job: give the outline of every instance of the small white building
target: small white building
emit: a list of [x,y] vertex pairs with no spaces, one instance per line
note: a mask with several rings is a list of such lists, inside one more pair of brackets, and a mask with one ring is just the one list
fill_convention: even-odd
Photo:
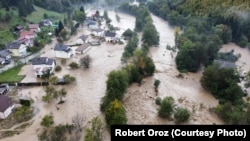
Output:
[[82,35],[77,39],[76,43],[79,44],[83,44],[88,42],[89,40],[89,35]]
[[55,57],[60,58],[71,58],[74,54],[74,52],[69,46],[61,44],[56,44],[55,48],[54,49],[55,53]]
[[102,29],[98,28],[100,29],[95,29],[91,30],[92,35],[96,37],[104,37],[104,33],[105,31],[106,30]]
[[105,31],[104,37],[105,35],[105,40],[108,42],[115,42],[117,38],[116,37],[116,33],[114,32],[109,31]]
[[51,74],[52,73],[54,72],[55,65],[56,67],[56,63],[55,59],[53,59],[46,57],[36,57],[38,58],[34,58],[32,61],[33,70],[35,71],[35,75],[38,77],[40,77],[44,74],[49,70]]
[[8,96],[4,95],[0,95],[0,119],[4,119],[8,117],[12,112],[12,110],[15,106],[16,105],[12,103],[12,101]]

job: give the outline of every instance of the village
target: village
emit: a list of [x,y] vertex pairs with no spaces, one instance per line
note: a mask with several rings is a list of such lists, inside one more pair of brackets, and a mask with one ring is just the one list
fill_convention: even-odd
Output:
[[[4,72],[19,65],[23,65],[21,73],[24,77],[20,82],[2,82],[0,86],[0,116],[1,120],[7,119],[16,109],[20,108],[20,101],[25,101],[30,103],[37,100],[37,95],[42,93],[31,90],[35,88],[45,86],[52,82],[50,82],[41,78],[48,73],[57,78],[55,83],[61,85],[65,84],[63,79],[66,74],[62,72],[55,72],[58,65],[61,69],[65,69],[66,73],[72,75],[69,71],[75,71],[69,65],[70,62],[74,62],[78,65],[81,57],[86,56],[87,52],[93,48],[97,49],[104,47],[122,47],[125,41],[122,36],[122,34],[125,30],[121,30],[117,29],[109,30],[110,23],[107,23],[102,16],[96,16],[96,10],[92,10],[90,14],[77,30],[77,34],[70,37],[67,41],[62,43],[57,41],[56,37],[53,36],[53,30],[47,31],[46,35],[50,38],[51,42],[41,49],[34,53],[27,51],[31,48],[33,48],[35,39],[37,38],[43,27],[55,28],[59,26],[55,26],[49,19],[41,19],[40,23],[27,24],[27,27],[16,26],[15,32],[18,32],[19,36],[16,40],[7,44],[5,49],[0,51],[0,55],[2,67],[0,71]],[[59,106],[56,106],[55,110],[59,110]],[[68,65],[61,63],[66,61]],[[110,54],[106,57],[113,57]]]

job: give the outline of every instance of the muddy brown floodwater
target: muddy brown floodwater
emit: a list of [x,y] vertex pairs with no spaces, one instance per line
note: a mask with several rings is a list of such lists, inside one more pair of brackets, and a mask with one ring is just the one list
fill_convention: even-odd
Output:
[[[157,106],[154,99],[158,96],[162,98],[166,96],[172,96],[175,100],[176,105],[187,108],[192,112],[191,120],[186,124],[223,124],[223,122],[215,115],[208,110],[217,105],[218,101],[207,92],[202,89],[199,82],[201,76],[201,72],[194,74],[190,73],[184,74],[184,78],[175,78],[179,74],[176,68],[174,59],[175,54],[171,57],[169,50],[166,50],[166,45],[174,46],[174,31],[173,27],[170,27],[167,22],[153,15],[152,16],[154,23],[160,36],[160,43],[159,47],[151,48],[149,56],[150,55],[154,61],[156,66],[156,73],[151,77],[145,79],[143,84],[139,86],[136,84],[131,85],[128,89],[123,102],[127,113],[128,124],[174,124],[174,122],[170,120],[162,119],[157,116]],[[71,118],[77,113],[83,114],[85,120],[85,124],[94,117],[99,116],[104,119],[104,117],[100,111],[100,104],[101,98],[105,95],[107,75],[110,71],[119,69],[122,65],[120,60],[126,43],[123,45],[112,45],[104,42],[101,46],[94,46],[85,54],[89,54],[93,60],[90,69],[86,70],[79,69],[75,70],[70,70],[65,66],[62,65],[62,71],[54,74],[58,77],[68,74],[76,78],[76,82],[72,84],[63,87],[67,90],[66,103],[59,106],[60,110],[56,110],[55,103],[47,104],[41,101],[42,97],[45,93],[42,87],[33,87],[23,88],[19,91],[19,95],[30,95],[34,100],[34,105],[37,109],[37,113],[33,119],[32,118],[33,124],[22,133],[8,138],[2,139],[2,141],[15,141],[19,140],[32,141],[38,140],[37,135],[39,130],[41,130],[40,123],[43,116],[52,113],[54,116],[55,124],[71,123]],[[119,23],[116,20],[116,13],[113,11],[107,11],[109,16],[112,20],[111,24],[116,27],[120,27],[119,36],[128,28],[133,30],[135,26],[135,17],[125,14],[117,13],[121,19]],[[33,75],[32,66],[28,65],[22,69],[21,74],[30,75],[23,81],[32,81],[37,79]],[[56,42],[55,40],[52,44],[46,45],[44,52],[45,53],[40,56],[55,57],[52,49]],[[67,43],[75,42],[80,35],[90,33],[86,27],[82,27],[77,34],[70,39]],[[159,93],[156,97],[153,86],[154,79],[158,79],[162,82],[159,87]],[[77,55],[67,61],[67,63],[74,61],[79,62],[79,60],[83,55]],[[110,134],[106,131],[104,136],[106,141],[110,141]],[[95,10],[93,9],[87,13],[95,12]],[[57,59],[57,62],[60,66],[60,60]],[[62,86],[57,87],[61,88]]]

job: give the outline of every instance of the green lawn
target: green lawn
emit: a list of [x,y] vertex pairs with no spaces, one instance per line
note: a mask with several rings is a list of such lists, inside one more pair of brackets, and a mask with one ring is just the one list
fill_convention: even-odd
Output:
[[0,82],[19,82],[26,76],[22,75],[18,75],[18,74],[23,66],[21,65],[17,67],[15,67],[6,71],[2,73],[0,73]]
[[45,9],[35,6],[34,5],[35,11],[31,13],[31,14],[26,17],[28,18],[26,18],[28,22],[40,23],[38,22],[42,21],[40,20],[44,18],[44,17],[45,12],[48,16],[50,20],[51,18],[52,22],[58,22],[59,20],[63,20],[64,16],[63,14],[51,11],[49,11]]

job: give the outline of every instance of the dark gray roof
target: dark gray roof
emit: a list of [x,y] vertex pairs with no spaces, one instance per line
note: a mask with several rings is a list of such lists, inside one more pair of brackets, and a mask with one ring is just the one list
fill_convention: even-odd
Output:
[[19,49],[22,43],[17,41],[13,42],[7,43],[6,47],[8,48],[6,49]]
[[61,51],[70,52],[72,50],[69,46],[60,44],[56,44],[55,48],[53,49],[57,51]]
[[10,98],[4,95],[0,95],[0,112],[3,112],[9,107],[13,104]]
[[10,51],[6,50],[1,50],[0,53],[0,57],[3,57],[4,58],[10,55],[12,53]]
[[105,37],[115,37],[116,33],[114,32],[106,31],[105,33]]
[[56,61],[53,59],[51,59],[47,57],[36,57],[38,58],[34,58],[32,61],[32,65],[42,65],[43,64],[50,65],[54,64],[52,63]]
[[218,64],[220,68],[230,68],[235,69],[236,67],[235,63],[223,60],[214,60],[213,64],[214,62],[214,64]]

